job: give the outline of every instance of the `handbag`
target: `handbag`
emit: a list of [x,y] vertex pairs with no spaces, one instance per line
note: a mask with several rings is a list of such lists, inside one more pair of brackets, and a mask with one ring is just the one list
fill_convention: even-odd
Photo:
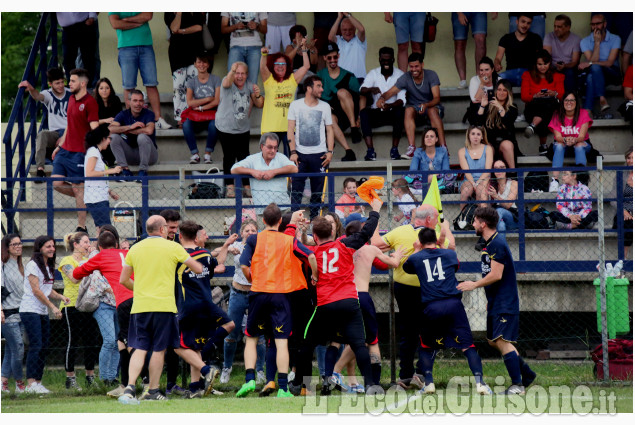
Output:
[[182,122],[188,119],[195,122],[203,122],[208,121],[215,120],[216,110],[214,109],[200,111],[189,107],[183,110],[181,114],[181,118]]
[[[188,186],[189,190],[188,199],[220,199],[223,197],[222,180],[217,178],[215,179],[196,179],[194,183]],[[216,167],[212,167],[205,172],[204,174],[193,170],[192,175],[201,175],[220,174],[220,170]]]
[[424,38],[424,42],[430,43],[435,41],[437,29],[438,19],[429,12],[426,14],[425,27]]
[[474,203],[465,205],[457,217],[453,221],[454,229],[458,231],[463,230],[474,230],[472,224],[474,217],[475,210],[478,208],[478,204]]
[[95,311],[99,306],[104,286],[105,285],[110,285],[99,271],[95,271],[88,276],[84,278],[80,285],[75,306],[78,311],[91,313]]
[[206,14],[206,21],[204,25],[203,24],[202,34],[203,48],[207,51],[211,51],[214,47],[214,41],[209,30],[209,28],[207,22],[207,12]]

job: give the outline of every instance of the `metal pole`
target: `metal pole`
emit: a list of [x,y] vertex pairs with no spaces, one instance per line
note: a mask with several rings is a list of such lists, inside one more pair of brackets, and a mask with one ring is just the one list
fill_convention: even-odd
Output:
[[602,331],[602,351],[603,373],[605,382],[609,380],[609,366],[608,343],[607,303],[606,296],[606,283],[604,229],[604,204],[603,206],[604,177],[602,157],[598,156],[597,161],[598,183],[599,187],[597,197],[599,222],[598,231],[599,264],[600,280],[601,315]]
[[181,216],[186,218],[185,207],[185,171],[183,167],[179,167],[178,172],[179,170],[179,190],[180,210],[180,214]]
[[[394,299],[394,289],[393,270],[391,267],[388,274],[389,278],[389,288],[390,292],[389,307],[389,319],[390,363],[391,383],[395,384],[396,380],[396,324]],[[390,190],[392,179],[392,163],[389,161],[387,165],[387,182],[388,186],[387,195],[387,215],[390,229],[393,225],[393,208],[392,191]]]

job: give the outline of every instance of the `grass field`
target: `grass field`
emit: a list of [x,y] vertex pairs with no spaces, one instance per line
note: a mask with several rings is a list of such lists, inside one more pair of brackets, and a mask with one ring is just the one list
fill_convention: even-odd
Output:
[[[331,413],[364,413],[392,415],[399,414],[413,415],[480,413],[581,413],[633,413],[633,383],[614,383],[610,385],[597,385],[593,377],[591,362],[530,362],[531,367],[537,372],[538,377],[525,396],[477,396],[464,375],[470,373],[465,361],[443,359],[435,366],[435,382],[438,394],[421,397],[416,395],[414,390],[404,391],[388,385],[389,377],[387,364],[383,369],[382,384],[387,391],[385,396],[359,397],[335,392],[330,397],[297,397],[290,399],[259,398],[257,392],[243,399],[236,398],[235,393],[244,380],[244,369],[235,367],[229,384],[215,386],[223,395],[191,400],[173,398],[166,402],[143,402],[137,406],[125,406],[105,396],[106,389],[95,388],[84,391],[80,394],[67,392],[64,388],[64,371],[55,371],[45,374],[44,384],[54,393],[45,396],[31,395],[2,395],[2,413],[191,413],[303,413],[308,414]],[[510,384],[502,361],[486,360],[484,366],[486,381],[496,393]],[[77,382],[84,383],[81,375]]]

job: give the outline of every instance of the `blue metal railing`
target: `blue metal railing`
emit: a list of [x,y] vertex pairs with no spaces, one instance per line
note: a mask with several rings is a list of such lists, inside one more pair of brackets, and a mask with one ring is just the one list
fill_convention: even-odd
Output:
[[[6,208],[7,232],[13,232],[17,230],[14,211],[18,211],[19,203],[25,200],[26,180],[20,180],[28,176],[28,172],[34,160],[36,135],[43,129],[48,128],[48,123],[46,110],[42,104],[31,98],[25,88],[19,88],[3,138],[5,154],[5,179],[6,189],[2,191],[3,204],[12,208]],[[26,65],[22,80],[28,80],[34,88],[39,86],[42,90],[47,89],[47,82],[46,73],[49,68],[58,66],[57,39],[57,21],[55,12],[44,12],[41,17],[33,44]],[[38,117],[42,113],[42,120],[38,129]],[[31,148],[29,158],[26,154],[27,146]],[[28,122],[28,129],[25,134],[25,126]],[[15,138],[11,137],[16,130]],[[27,100],[23,101],[26,94]]]

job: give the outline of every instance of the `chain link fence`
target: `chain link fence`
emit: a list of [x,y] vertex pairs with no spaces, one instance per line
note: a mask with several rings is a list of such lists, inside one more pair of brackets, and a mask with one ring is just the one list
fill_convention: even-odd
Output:
[[[599,357],[590,354],[603,340],[632,337],[632,261],[628,260],[632,242],[632,220],[625,220],[625,212],[632,211],[632,195],[625,195],[625,187],[632,184],[631,170],[626,167],[561,168],[559,192],[549,192],[550,179],[545,168],[508,170],[507,177],[518,185],[518,193],[504,231],[515,261],[520,300],[520,320],[519,351],[528,359],[561,362],[572,367],[588,365],[589,374],[579,380],[592,380],[593,359],[601,366],[600,378],[610,372],[603,369],[601,349]],[[205,228],[209,237],[207,248],[217,247],[249,217],[261,222],[254,200],[287,198],[287,192],[260,197],[244,188],[237,177],[235,198],[223,198],[223,175],[187,175],[181,170],[177,177],[144,177],[142,181],[110,182],[110,187],[119,197],[110,201],[110,216],[121,237],[132,243],[144,232],[143,224],[148,217],[165,209],[179,210],[182,219],[194,220]],[[3,227],[9,232],[20,232],[24,246],[24,265],[30,260],[34,238],[46,234],[53,236],[57,249],[57,268],[64,256],[73,255],[60,246],[64,235],[75,230],[78,224],[77,209],[74,199],[55,192],[51,179],[37,185],[32,179],[21,179],[11,194],[12,199],[23,198],[17,209],[2,209]],[[69,355],[75,356],[75,365],[98,363],[96,355],[101,345],[101,336],[96,322],[89,313],[72,318],[45,310],[51,320],[45,367],[68,365]],[[475,247],[478,241],[466,211],[470,205],[489,204],[502,208],[500,200],[462,199],[460,188],[464,177],[459,174],[458,178],[446,177],[441,197],[444,219],[449,221],[456,240],[456,249],[461,265],[456,277],[461,281],[480,279],[480,253]],[[379,194],[385,202],[379,225],[381,235],[402,224],[404,211],[421,203],[426,191],[427,172],[392,171],[390,165],[385,174],[385,187]],[[395,330],[400,313],[391,295],[392,272],[373,270],[369,291],[374,301],[378,315],[380,344],[385,362],[391,360],[394,381],[397,358]],[[482,289],[464,294],[463,300],[479,352],[483,358],[496,358],[500,355],[486,342],[486,299]],[[368,176],[368,172],[330,172],[323,183],[321,214],[336,210],[335,205],[345,192],[344,179],[351,176],[356,182]],[[214,277],[212,283],[223,291],[216,298],[226,307],[235,263],[230,254],[226,262],[227,272]],[[408,176],[408,188],[415,202],[402,202],[391,188],[391,182]],[[75,289],[62,281],[58,272],[52,289],[71,298]],[[308,185],[302,193],[302,207],[309,217],[311,192]],[[573,192],[563,184],[576,188],[575,197],[581,194],[587,197],[584,201],[567,199]],[[89,214],[86,221],[91,240],[97,235]],[[444,351],[440,357],[461,357],[459,352]],[[583,183],[589,192],[580,189],[576,182]],[[282,209],[291,208],[291,203],[281,205]],[[605,343],[605,356],[610,347]]]

